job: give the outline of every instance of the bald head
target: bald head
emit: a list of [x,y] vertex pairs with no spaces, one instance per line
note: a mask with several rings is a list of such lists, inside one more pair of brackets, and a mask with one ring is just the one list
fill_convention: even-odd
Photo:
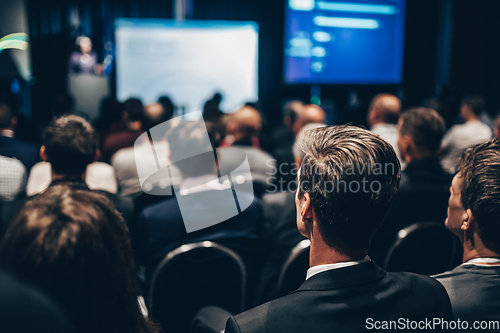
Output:
[[241,140],[249,140],[253,137],[258,135],[262,127],[262,119],[260,113],[255,108],[248,106],[244,106],[229,116],[227,127],[227,134],[233,135],[236,141]]
[[169,120],[164,108],[162,104],[158,103],[154,103],[146,106],[144,109],[143,130],[147,130],[152,128],[168,120]]
[[368,116],[368,122],[371,127],[377,124],[383,123],[390,124],[396,124],[398,120],[400,114],[401,108],[401,101],[397,96],[390,94],[383,93],[375,96],[371,101]]
[[313,123],[320,123],[325,124],[326,116],[324,110],[319,106],[314,104],[304,105],[298,116],[298,119],[295,124],[294,129],[294,133],[297,134],[305,125]]

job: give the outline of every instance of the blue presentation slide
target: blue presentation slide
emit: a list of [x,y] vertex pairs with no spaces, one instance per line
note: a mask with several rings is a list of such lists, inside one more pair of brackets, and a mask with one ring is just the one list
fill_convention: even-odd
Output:
[[402,77],[405,7],[405,0],[366,0],[344,1],[314,0],[288,0],[286,12],[284,80],[289,83],[326,84],[400,84]]

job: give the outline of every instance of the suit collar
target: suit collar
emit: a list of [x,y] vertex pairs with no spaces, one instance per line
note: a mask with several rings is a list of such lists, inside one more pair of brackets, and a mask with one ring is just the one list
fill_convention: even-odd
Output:
[[345,288],[363,284],[378,280],[384,277],[387,272],[381,268],[372,261],[363,263],[353,266],[331,270],[319,273],[313,276],[304,282],[297,291],[312,290],[328,290]]

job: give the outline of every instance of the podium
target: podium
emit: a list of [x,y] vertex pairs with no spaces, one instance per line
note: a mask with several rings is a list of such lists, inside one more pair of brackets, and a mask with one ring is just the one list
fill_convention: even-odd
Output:
[[109,95],[110,91],[109,84],[109,77],[93,75],[69,75],[68,79],[69,91],[75,99],[75,110],[82,112],[88,115],[91,119],[95,119],[98,115],[100,103],[103,98]]

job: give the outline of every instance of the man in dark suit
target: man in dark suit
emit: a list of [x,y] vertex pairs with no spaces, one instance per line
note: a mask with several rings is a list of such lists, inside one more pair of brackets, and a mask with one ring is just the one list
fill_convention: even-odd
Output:
[[426,108],[415,108],[402,113],[398,123],[398,137],[397,142],[401,156],[407,166],[402,173],[400,186],[387,220],[374,236],[369,253],[372,259],[382,263],[389,249],[396,239],[397,233],[402,229],[415,223],[424,222],[444,222],[446,218],[446,209],[448,204],[449,188],[453,177],[441,167],[438,155],[441,141],[446,129],[444,119],[434,110]]
[[[52,173],[52,181],[50,186],[63,183],[69,184],[76,189],[83,190],[91,190],[85,182],[85,177],[87,166],[91,163],[99,158],[98,141],[97,134],[91,124],[81,117],[74,115],[68,115],[56,119],[45,129],[43,140],[43,145],[40,150],[40,154],[43,160],[50,162]],[[104,191],[97,191],[104,195],[114,203],[115,207],[123,216],[126,222],[129,223],[131,219],[133,211],[133,204],[130,198],[123,197]],[[7,225],[13,222],[29,197],[23,199],[6,204],[2,208],[2,226],[0,226],[0,235],[7,227]]]
[[382,325],[382,321],[404,322],[408,320],[425,321],[434,317],[453,320],[450,303],[445,290],[438,282],[428,277],[409,273],[388,273],[376,265],[366,254],[371,239],[375,231],[384,220],[399,185],[400,165],[393,148],[378,136],[366,130],[351,126],[321,127],[307,132],[301,136],[301,145],[306,153],[299,172],[299,186],[296,198],[298,230],[311,241],[310,254],[310,268],[305,281],[299,289],[288,295],[228,319],[225,332],[358,332]]
[[[472,325],[472,321],[494,321],[498,324],[500,320],[500,171],[500,142],[496,138],[466,151],[459,161],[457,173],[453,180],[446,223],[447,227],[459,237],[463,245],[463,264],[448,272],[437,275],[436,279],[443,284],[449,295],[455,317],[468,321]],[[487,329],[498,331],[499,325],[495,327],[489,325]]]
[[[167,139],[169,146],[169,158],[179,170],[183,178],[179,191],[174,190],[175,196],[145,208],[139,216],[137,228],[138,232],[138,252],[141,263],[146,267],[146,275],[150,278],[156,267],[168,253],[183,244],[204,241],[213,241],[228,247],[238,253],[247,263],[251,261],[257,244],[257,226],[262,214],[260,204],[253,194],[238,190],[237,186],[243,186],[244,180],[232,174],[233,186],[227,178],[222,184],[219,179],[228,176],[221,171],[219,177],[213,148],[217,146],[216,133],[208,131],[202,121],[182,122],[168,132]],[[236,210],[235,198],[237,200],[240,214]],[[193,156],[185,158],[193,152],[198,152]],[[234,209],[235,215],[229,214]]]
[[36,145],[28,143],[15,139],[14,134],[14,130],[17,124],[18,119],[12,110],[10,106],[4,103],[0,103],[0,155],[18,159],[25,166],[28,173],[33,165],[40,161],[39,150]]

